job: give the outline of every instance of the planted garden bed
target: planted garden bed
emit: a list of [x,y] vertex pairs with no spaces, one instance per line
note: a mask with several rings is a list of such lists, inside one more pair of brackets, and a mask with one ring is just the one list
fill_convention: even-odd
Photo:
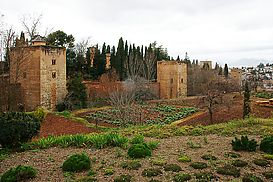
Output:
[[124,108],[108,108],[103,110],[88,112],[85,116],[89,122],[92,122],[99,125],[104,125],[109,124],[113,126],[125,126],[129,125],[150,124],[159,124],[163,125],[165,124],[169,124],[173,122],[184,118],[198,111],[197,108],[190,107],[190,108],[186,107],[182,107],[169,105],[145,104],[143,105],[134,105],[130,107]]

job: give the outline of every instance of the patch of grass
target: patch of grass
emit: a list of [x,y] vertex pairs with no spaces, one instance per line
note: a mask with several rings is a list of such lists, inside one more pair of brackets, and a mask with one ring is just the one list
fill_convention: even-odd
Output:
[[216,157],[211,154],[204,154],[206,155],[202,155],[201,158],[205,160],[217,160],[217,157]]
[[204,136],[214,134],[222,136],[234,136],[234,133],[241,135],[246,135],[244,134],[253,135],[261,135],[263,136],[272,134],[273,123],[271,119],[253,118],[248,118],[244,120],[235,120],[225,123],[218,124],[205,126],[186,126],[178,127],[174,125],[154,125],[134,126],[122,129],[123,130],[117,129],[112,129],[113,131],[117,131],[122,134],[129,136],[133,134],[140,134],[146,137],[161,138],[167,138],[173,136],[196,136],[196,130],[198,130],[198,135],[202,135]]
[[125,175],[121,175],[114,178],[114,182],[131,182],[132,180],[132,176],[127,174]]
[[256,159],[252,162],[255,164],[259,166],[264,167],[268,166],[270,163],[268,160],[262,159]]
[[152,177],[157,176],[162,174],[162,171],[158,168],[147,168],[149,169],[144,169],[142,172],[142,176],[147,177]]
[[183,173],[179,173],[177,174],[173,177],[173,181],[176,182],[183,182],[191,180],[191,176],[192,175]]
[[186,155],[180,155],[178,159],[179,162],[183,162],[183,163],[187,162],[191,162],[191,157],[190,157]]
[[190,164],[191,167],[195,169],[204,169],[208,167],[208,165],[206,163],[202,162],[194,162]]
[[263,182],[263,180],[259,177],[256,176],[252,174],[247,174],[243,176],[242,181],[243,182]]
[[222,167],[218,167],[216,171],[217,171],[218,174],[227,175],[237,177],[241,176],[240,175],[240,170],[235,167],[231,165],[226,165]]
[[123,153],[121,149],[119,148],[115,148],[115,157],[118,158],[122,157],[123,155]]
[[214,178],[213,174],[210,172],[201,172],[199,173],[195,173],[194,175],[197,180],[198,181],[202,181],[203,182],[208,181],[209,182],[213,180]]
[[182,170],[182,169],[179,165],[175,164],[168,164],[164,166],[164,170],[167,171],[178,172]]
[[236,167],[244,167],[248,165],[248,163],[244,161],[238,159],[233,161],[232,162],[231,164]]
[[135,135],[130,141],[131,144],[138,144],[146,142],[144,140],[144,136],[142,135]]
[[90,169],[87,174],[89,176],[95,176],[96,174],[96,172],[92,169]]
[[164,166],[167,162],[165,159],[161,158],[154,158],[152,159],[151,160],[151,164],[154,165],[160,166]]
[[190,140],[190,141],[187,142],[188,147],[193,149],[200,148],[202,147],[200,143],[196,143]]
[[75,180],[75,182],[97,182],[98,181],[95,177],[89,176],[85,177],[82,177]]
[[1,162],[9,157],[10,151],[7,149],[0,149],[0,162]]
[[109,176],[114,174],[114,172],[115,172],[113,168],[106,168],[104,171],[104,175],[105,175]]
[[237,158],[241,157],[241,155],[237,153],[232,152],[228,152],[224,154],[224,157],[229,158],[229,157],[232,158]]
[[273,170],[271,171],[264,172],[262,173],[265,178],[268,179],[273,179]]
[[158,141],[151,141],[146,143],[151,150],[153,150],[157,149],[160,142]]
[[264,154],[263,157],[268,160],[273,160],[273,155],[271,154]]
[[123,169],[133,170],[137,170],[141,167],[141,163],[138,161],[135,160],[131,161],[123,162],[122,161],[121,166]]
[[128,143],[128,138],[116,133],[106,133],[102,134],[98,134],[78,135],[73,135],[55,136],[57,137],[50,136],[46,138],[43,138],[37,141],[32,142],[22,145],[21,149],[25,150],[40,149],[44,149],[52,147],[94,147],[99,149],[107,147],[125,147]]

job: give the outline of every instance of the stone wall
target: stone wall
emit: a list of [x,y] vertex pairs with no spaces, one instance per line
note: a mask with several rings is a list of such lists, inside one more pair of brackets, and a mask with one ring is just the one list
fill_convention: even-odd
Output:
[[18,47],[11,49],[10,56],[11,59],[10,64],[10,74],[11,84],[20,84],[21,86],[23,98],[24,98],[23,103],[24,107],[27,111],[35,109],[36,107],[40,105],[40,60],[39,62],[40,52],[36,48],[30,47]]
[[157,81],[159,84],[159,90],[160,94],[159,94],[161,99],[172,99],[184,96],[187,96],[187,64],[182,62],[176,61],[161,61],[157,62]]

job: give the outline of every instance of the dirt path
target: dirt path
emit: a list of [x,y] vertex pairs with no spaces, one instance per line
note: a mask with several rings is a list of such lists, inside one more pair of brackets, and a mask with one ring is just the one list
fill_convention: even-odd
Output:
[[76,134],[80,133],[82,134],[94,132],[98,132],[98,130],[91,128],[86,127],[84,124],[76,122],[77,121],[72,121],[63,117],[52,114],[48,114],[44,120],[41,125],[40,133],[38,137],[40,138],[50,136],[48,135],[60,136],[58,135],[71,134]]

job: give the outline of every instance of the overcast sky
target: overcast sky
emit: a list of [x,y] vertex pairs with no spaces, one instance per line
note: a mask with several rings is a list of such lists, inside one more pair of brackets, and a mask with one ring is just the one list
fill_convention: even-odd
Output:
[[147,45],[151,42],[155,41],[167,48],[170,55],[175,58],[179,55],[183,57],[187,51],[190,59],[209,60],[216,61],[221,64],[227,63],[231,66],[256,65],[260,62],[268,62],[273,63],[273,0],[1,0],[0,5],[0,14],[4,14],[4,21],[12,26],[19,32],[22,28],[20,21],[23,15],[32,14],[36,15],[43,14],[41,30],[52,27],[54,31],[58,30],[62,30],[67,33],[74,35],[77,41],[90,37],[92,44],[100,43],[100,46],[104,42],[111,45],[116,45],[121,36],[130,42],[139,45]]

